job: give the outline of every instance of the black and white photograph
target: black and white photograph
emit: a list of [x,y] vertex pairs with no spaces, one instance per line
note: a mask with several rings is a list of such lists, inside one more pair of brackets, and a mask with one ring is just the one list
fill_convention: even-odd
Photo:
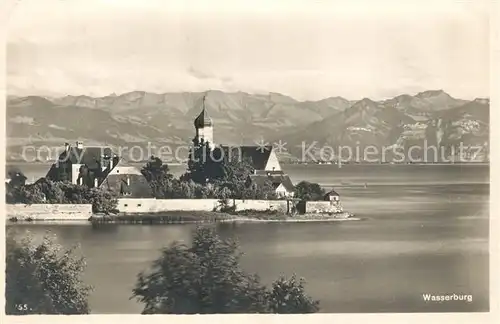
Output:
[[490,313],[494,308],[491,289],[490,180],[490,45],[491,15],[495,1],[409,0],[298,1],[12,0],[6,5],[5,120],[5,315],[277,314],[331,314]]

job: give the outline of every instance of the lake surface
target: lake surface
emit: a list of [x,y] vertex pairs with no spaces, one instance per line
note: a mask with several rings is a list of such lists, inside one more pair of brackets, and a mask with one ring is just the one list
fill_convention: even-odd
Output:
[[[345,209],[364,219],[363,221],[319,223],[219,224],[216,228],[221,236],[239,239],[243,253],[242,264],[245,270],[259,274],[265,284],[269,284],[280,275],[297,274],[306,278],[306,290],[314,299],[320,299],[321,312],[420,312],[489,311],[489,254],[488,250],[489,216],[489,167],[485,165],[350,165],[339,167],[332,165],[293,165],[284,167],[294,181],[308,180],[335,187],[340,194]],[[7,226],[21,236],[28,230],[40,237],[47,231],[56,234],[59,242],[66,247],[79,243],[88,263],[85,280],[96,288],[90,300],[93,313],[141,313],[142,306],[129,298],[138,273],[148,268],[152,260],[159,256],[159,249],[175,240],[189,241],[194,225],[51,225],[28,224]],[[454,294],[472,295],[472,301],[424,302],[422,294]],[[37,171],[20,166],[27,175]],[[181,167],[171,167],[174,173],[181,173]]]

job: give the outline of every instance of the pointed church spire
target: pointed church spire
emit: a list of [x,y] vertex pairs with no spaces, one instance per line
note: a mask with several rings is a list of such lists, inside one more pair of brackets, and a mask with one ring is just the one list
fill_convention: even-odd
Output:
[[198,128],[203,128],[208,126],[212,126],[213,124],[212,120],[209,116],[207,112],[205,104],[206,99],[206,95],[205,93],[202,99],[202,110],[198,117],[195,119],[194,124],[195,128],[200,129]]

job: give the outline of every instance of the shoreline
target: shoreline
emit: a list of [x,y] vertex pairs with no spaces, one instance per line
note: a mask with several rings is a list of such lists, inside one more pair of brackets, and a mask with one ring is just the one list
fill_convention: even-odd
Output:
[[6,225],[25,225],[29,224],[34,225],[50,224],[55,225],[65,225],[86,224],[90,225],[97,224],[159,225],[178,224],[222,223],[290,223],[323,222],[358,221],[363,219],[354,216],[353,214],[346,212],[330,214],[306,214],[290,216],[282,213],[261,213],[254,216],[248,216],[218,212],[186,212],[180,211],[175,212],[152,214],[144,214],[140,213],[128,214],[104,215],[93,215],[87,219],[45,219],[47,220],[24,219],[20,220],[11,218],[6,220]]
[[135,223],[127,222],[118,222],[114,221],[108,222],[95,222],[84,220],[72,220],[68,221],[60,220],[24,221],[18,221],[14,222],[10,221],[6,222],[5,226],[42,225],[58,225],[62,226],[75,225],[80,225],[87,226],[95,224],[104,225],[158,225],[171,225],[194,224],[199,224],[232,223],[236,224],[255,223],[314,223],[323,222],[327,223],[334,222],[361,221],[364,220],[361,218],[353,217],[344,219],[339,218],[317,219],[293,219],[277,220],[255,219],[231,219],[215,221],[190,221],[168,222],[159,222],[147,223],[133,222]]

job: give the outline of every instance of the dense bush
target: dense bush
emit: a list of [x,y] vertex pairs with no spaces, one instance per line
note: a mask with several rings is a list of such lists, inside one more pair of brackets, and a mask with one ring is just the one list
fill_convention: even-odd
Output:
[[89,314],[88,296],[92,288],[84,284],[81,279],[85,265],[84,258],[75,258],[73,249],[62,251],[60,246],[46,236],[41,244],[35,244],[29,236],[20,241],[15,239],[9,232],[6,241],[6,288],[5,295],[6,301],[5,308],[6,314],[12,315],[31,314]]
[[17,203],[30,204],[41,204],[45,203],[56,204],[92,204],[93,212],[109,213],[114,211],[117,206],[117,195],[113,192],[98,188],[91,188],[66,182],[53,181],[42,178],[33,184],[25,185],[15,186],[10,183],[6,183],[6,202],[13,204]]
[[323,199],[326,193],[324,189],[318,184],[305,181],[302,181],[295,186],[295,197],[305,201],[318,201]]
[[289,280],[282,278],[275,282],[270,290],[261,284],[259,278],[255,275],[245,273],[240,266],[240,258],[241,254],[237,243],[231,240],[223,240],[216,235],[213,229],[200,227],[194,233],[191,246],[187,246],[176,242],[162,250],[160,258],[153,262],[152,267],[149,273],[140,273],[131,298],[135,298],[144,305],[143,314],[152,314],[241,313],[267,313],[271,312],[290,313],[309,313],[318,311],[318,303],[305,294],[302,280],[298,281],[294,276]]

